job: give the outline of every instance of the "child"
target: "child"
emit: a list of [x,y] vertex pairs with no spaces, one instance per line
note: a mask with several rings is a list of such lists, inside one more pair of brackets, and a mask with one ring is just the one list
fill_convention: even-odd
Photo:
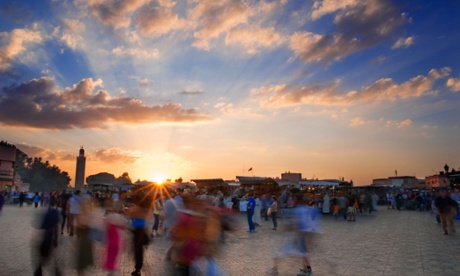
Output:
[[339,217],[340,207],[337,203],[335,203],[332,205],[333,215],[336,220]]

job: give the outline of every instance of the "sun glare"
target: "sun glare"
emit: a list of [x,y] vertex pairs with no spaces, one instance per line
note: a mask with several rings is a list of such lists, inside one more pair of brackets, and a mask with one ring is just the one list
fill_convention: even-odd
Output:
[[155,173],[153,176],[153,178],[154,182],[158,184],[163,184],[166,180],[166,176],[165,178],[164,174],[159,173]]

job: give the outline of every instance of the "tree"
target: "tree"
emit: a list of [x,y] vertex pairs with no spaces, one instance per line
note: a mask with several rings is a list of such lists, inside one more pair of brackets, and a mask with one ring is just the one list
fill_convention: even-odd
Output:
[[182,177],[178,177],[180,178],[174,180],[175,183],[182,183],[183,181]]
[[446,173],[449,173],[449,166],[446,164],[445,163],[444,169]]

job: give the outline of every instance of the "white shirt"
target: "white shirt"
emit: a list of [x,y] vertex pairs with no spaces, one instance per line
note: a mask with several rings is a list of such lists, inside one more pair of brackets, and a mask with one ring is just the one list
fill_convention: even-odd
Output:
[[68,203],[70,208],[69,209],[69,213],[72,214],[79,214],[80,212],[80,205],[81,199],[79,196],[73,195],[70,199],[69,197]]

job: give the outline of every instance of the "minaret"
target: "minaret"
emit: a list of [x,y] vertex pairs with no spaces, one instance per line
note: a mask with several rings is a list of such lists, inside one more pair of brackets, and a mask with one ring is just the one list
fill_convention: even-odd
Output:
[[76,170],[75,185],[75,189],[78,190],[83,190],[84,187],[85,171],[86,158],[84,155],[84,151],[83,146],[82,146],[79,151],[79,156],[77,156],[76,161]]

